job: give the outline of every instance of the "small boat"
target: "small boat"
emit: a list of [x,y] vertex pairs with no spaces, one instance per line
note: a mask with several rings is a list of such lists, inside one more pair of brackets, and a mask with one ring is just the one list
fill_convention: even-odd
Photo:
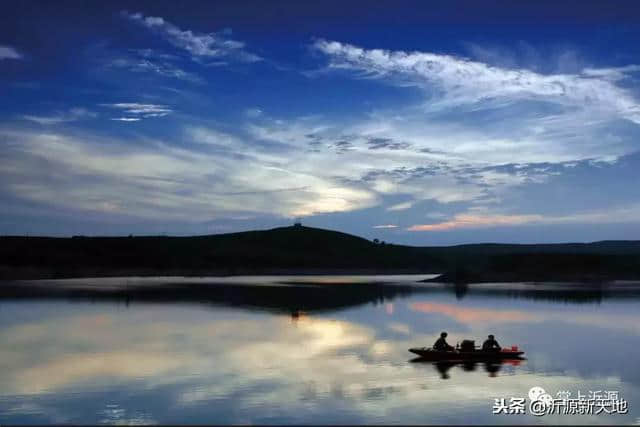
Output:
[[472,360],[476,361],[493,360],[524,359],[521,357],[525,352],[520,350],[515,346],[503,349],[499,351],[484,351],[480,349],[469,351],[462,351],[458,349],[450,351],[438,351],[431,348],[424,347],[420,348],[410,348],[409,351],[421,357],[422,359],[432,361],[463,361]]

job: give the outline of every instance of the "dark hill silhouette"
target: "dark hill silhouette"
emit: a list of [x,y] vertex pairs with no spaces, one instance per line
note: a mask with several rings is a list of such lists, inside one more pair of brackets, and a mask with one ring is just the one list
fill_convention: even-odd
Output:
[[606,241],[584,244],[579,243],[528,245],[500,244],[476,244],[445,247],[419,247],[374,243],[363,238],[340,232],[296,225],[267,230],[200,236],[178,237],[157,236],[95,237],[75,236],[71,238],[8,236],[0,237],[0,279],[123,276],[269,274],[338,273],[447,273],[440,280],[455,282],[541,280],[575,280],[640,279],[640,241]]
[[180,237],[153,236],[52,238],[48,237],[0,237],[0,278],[39,278],[138,275],[214,275],[313,272],[365,272],[370,273],[394,271],[420,272],[431,271],[436,262],[412,247],[374,244],[366,239],[340,232],[300,226],[292,226],[265,230],[202,236]]

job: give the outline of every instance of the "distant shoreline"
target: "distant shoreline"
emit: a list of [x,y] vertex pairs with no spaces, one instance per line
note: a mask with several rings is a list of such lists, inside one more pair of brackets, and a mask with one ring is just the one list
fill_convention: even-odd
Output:
[[613,275],[596,275],[577,272],[571,273],[555,273],[547,271],[523,272],[463,271],[437,272],[421,269],[385,269],[367,268],[351,269],[329,268],[312,268],[302,269],[298,268],[232,269],[181,270],[129,269],[116,269],[109,271],[89,268],[76,270],[72,272],[65,272],[31,268],[25,269],[8,269],[0,267],[0,284],[17,281],[47,280],[121,278],[152,278],[157,277],[178,278],[182,277],[193,278],[218,278],[262,276],[374,276],[397,275],[436,275],[434,277],[416,281],[420,283],[438,283],[458,285],[489,283],[512,283],[521,282],[544,283],[607,283],[617,281],[640,281],[640,275],[629,276]]
[[622,276],[618,274],[607,275],[603,274],[590,274],[578,271],[574,272],[563,272],[555,273],[551,271],[502,272],[488,271],[459,273],[455,271],[441,274],[436,277],[422,280],[419,282],[426,283],[467,284],[494,283],[508,283],[521,282],[544,283],[556,283],[560,282],[573,283],[588,283],[593,284],[629,280],[633,281],[640,280],[640,275]]
[[387,269],[365,268],[354,269],[326,268],[310,268],[306,269],[292,268],[246,269],[231,268],[227,269],[187,270],[125,269],[116,269],[109,271],[89,268],[81,269],[71,272],[65,272],[33,268],[18,269],[14,268],[10,269],[0,267],[0,281],[68,279],[99,278],[140,277],[225,277],[248,276],[298,276],[325,275],[329,276],[342,275],[402,275],[406,274],[427,275],[441,274],[441,272],[427,271],[423,269]]
[[214,235],[182,237],[149,236],[56,238],[17,236],[0,236],[0,280],[22,280],[134,276],[213,277],[269,275],[333,275],[444,274],[429,281],[451,283],[512,282],[548,282],[571,281],[593,282],[640,279],[640,241],[605,241],[589,243],[547,244],[478,244],[443,247],[414,247],[374,241],[336,231],[299,226]]

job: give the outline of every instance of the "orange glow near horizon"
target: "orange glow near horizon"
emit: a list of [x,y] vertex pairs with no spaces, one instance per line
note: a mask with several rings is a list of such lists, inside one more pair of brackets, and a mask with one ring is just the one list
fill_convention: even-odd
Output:
[[413,225],[406,230],[411,231],[445,231],[460,228],[475,228],[510,225],[518,225],[542,220],[544,218],[539,215],[495,215],[487,216],[462,214],[455,216],[453,220],[432,224]]

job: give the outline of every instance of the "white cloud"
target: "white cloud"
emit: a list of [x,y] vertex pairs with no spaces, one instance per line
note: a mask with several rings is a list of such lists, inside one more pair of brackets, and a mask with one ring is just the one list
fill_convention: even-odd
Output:
[[173,111],[165,105],[150,104],[134,103],[115,103],[113,104],[103,104],[116,108],[123,109],[125,112],[133,114],[156,114],[165,113],[167,114]]
[[585,68],[582,73],[587,76],[593,77],[602,78],[606,80],[615,81],[621,80],[629,78],[631,73],[636,73],[640,71],[640,65],[630,65],[621,67],[602,68],[598,69],[594,68]]
[[598,74],[598,70],[588,69],[581,74],[541,74],[529,70],[501,68],[455,56],[423,52],[392,51],[380,49],[364,49],[356,46],[335,41],[318,40],[312,45],[316,50],[328,56],[330,60],[329,68],[354,70],[361,72],[363,77],[376,78],[390,78],[399,83],[437,91],[441,99],[430,104],[432,108],[475,103],[485,100],[494,99],[551,101],[568,107],[585,108],[640,123],[640,105],[626,89],[615,85],[611,78],[603,78],[602,73],[608,76],[614,75],[619,79],[622,74],[638,70],[636,65],[625,68],[609,69]]
[[230,134],[213,129],[204,127],[187,127],[186,132],[187,136],[192,140],[198,143],[214,145],[230,148],[239,148],[245,146],[245,142],[242,140]]
[[[308,159],[298,159],[301,165],[311,165],[319,171],[343,177],[349,180],[366,181],[365,185],[378,193],[407,195],[414,199],[391,207],[391,210],[409,209],[411,204],[418,200],[433,199],[443,203],[472,200],[483,195],[484,191],[480,186],[494,186],[509,187],[521,184],[531,177],[531,170],[520,175],[488,168],[502,161],[525,162],[543,155],[548,159],[551,155],[541,150],[552,151],[547,147],[535,148],[535,153],[529,153],[521,147],[516,146],[502,152],[498,150],[501,143],[479,133],[431,122],[426,125],[416,116],[408,116],[398,121],[387,118],[382,114],[365,121],[352,123],[330,122],[320,117],[295,119],[290,121],[276,120],[262,120],[259,125],[249,124],[246,130],[256,139],[284,143],[291,149],[303,152]],[[395,141],[410,141],[412,146],[394,150],[371,150],[369,141],[380,138]],[[334,147],[341,142],[349,142],[349,150],[337,152]],[[539,177],[549,176],[551,172],[539,172]],[[458,151],[455,144],[459,144],[464,149]]]
[[163,117],[173,112],[171,108],[165,105],[138,103],[112,103],[110,104],[99,104],[102,106],[117,109],[129,115],[129,117],[114,118],[110,120],[129,121],[138,121],[142,119],[151,118]]
[[[454,214],[459,205],[452,205],[451,220],[443,214],[428,214],[433,223],[421,224],[420,220],[410,229],[428,231],[548,223],[634,221],[640,210],[586,213],[550,217],[535,213],[515,214],[498,210],[501,198],[511,189],[527,182],[542,182],[564,166],[520,164],[501,166],[476,158],[474,163],[437,152],[421,152],[420,147],[384,152],[367,148],[368,138],[380,131],[393,128],[364,126],[359,123],[343,126],[327,124],[322,117],[304,117],[288,121],[259,117],[259,124],[247,124],[244,135],[202,126],[185,127],[182,139],[190,149],[179,148],[160,141],[143,139],[125,142],[114,139],[105,140],[95,135],[76,135],[27,131],[2,131],[0,136],[10,142],[0,163],[0,173],[3,177],[2,189],[22,198],[59,207],[146,218],[165,219],[193,222],[247,215],[307,216],[322,213],[351,211],[375,206],[387,195],[402,196],[408,201],[391,206],[387,210],[417,209],[412,205],[425,199],[448,205],[454,202],[472,204],[464,213]],[[136,111],[129,116],[113,117],[114,121],[138,121],[143,114],[169,108],[162,105],[135,103],[109,104],[114,109]],[[353,148],[341,153],[333,149],[335,141],[350,140]],[[392,224],[383,222],[379,227],[391,228]],[[47,168],[38,167],[41,162],[47,162]],[[83,186],[76,185],[81,178]]]
[[[432,199],[442,203],[470,201],[482,196],[485,190],[481,187],[482,181],[461,183],[456,175],[457,170],[468,164],[464,161],[448,154],[421,152],[420,148],[431,143],[430,138],[422,139],[426,135],[416,135],[412,140],[418,146],[393,150],[371,150],[369,142],[376,137],[394,138],[398,135],[405,139],[407,129],[401,123],[395,124],[376,118],[371,121],[351,124],[335,122],[330,123],[321,117],[305,117],[288,121],[268,119],[261,120],[259,124],[247,124],[247,132],[253,138],[282,144],[295,167],[315,175],[341,177],[350,182],[358,182],[363,188],[382,194],[407,195],[417,200]],[[433,136],[433,145],[447,143],[445,138],[439,134]],[[348,150],[335,149],[342,142],[350,144]],[[511,178],[505,173],[505,180]],[[484,172],[488,177],[491,172]]]
[[177,47],[185,50],[191,54],[193,59],[204,58],[227,58],[242,62],[256,62],[262,59],[257,55],[245,50],[245,43],[227,38],[228,31],[224,31],[217,33],[199,33],[188,30],[183,30],[172,24],[160,17],[145,16],[139,13],[133,13],[123,12],[123,15],[131,20],[152,30],[158,31],[172,44]]
[[116,118],[112,118],[109,120],[117,121],[130,122],[134,122],[142,120],[140,118],[128,117],[118,117]]
[[391,206],[386,209],[389,211],[396,211],[409,209],[413,206],[413,202],[409,201],[410,202],[405,202],[394,205]]
[[[471,204],[476,207],[488,206],[495,208],[518,192],[523,185],[543,183],[562,172],[565,166],[596,159],[614,159],[637,150],[636,139],[618,133],[617,129],[590,124],[588,114],[579,118],[552,115],[539,119],[533,118],[524,120],[548,128],[540,133],[531,132],[520,120],[513,123],[497,122],[481,125],[463,120],[441,121],[434,115],[425,115],[423,110],[410,107],[391,112],[377,111],[364,120],[326,118],[321,115],[284,120],[264,116],[248,123],[245,129],[251,138],[277,143],[294,168],[314,176],[339,178],[349,185],[382,195],[401,196],[407,201],[390,207],[412,209],[407,215],[419,214],[418,208],[407,204],[430,201],[451,206],[435,208],[446,212],[464,210]],[[370,150],[367,143],[372,138],[387,138],[393,141],[409,142],[411,146],[398,150]],[[349,151],[335,151],[336,142],[349,142]],[[446,218],[442,215],[432,222],[441,222]],[[417,218],[415,224],[424,223]]]
[[23,55],[18,52],[15,48],[8,46],[1,46],[0,44],[0,60],[9,59],[22,59]]
[[182,69],[165,61],[158,61],[150,59],[146,57],[139,58],[122,57],[107,61],[107,66],[126,69],[133,72],[142,73],[155,73],[164,77],[174,78],[195,83],[202,83],[203,80],[198,76]]
[[73,108],[66,112],[57,112],[53,115],[48,116],[26,115],[21,116],[23,119],[35,122],[42,125],[54,125],[62,123],[76,121],[78,120],[97,117],[97,114],[84,108]]
[[[429,199],[444,204],[459,202],[482,207],[499,205],[509,192],[524,184],[541,183],[562,172],[552,166],[587,161],[615,162],[619,158],[637,151],[637,139],[640,135],[640,107],[629,85],[617,85],[623,79],[632,79],[640,67],[635,65],[613,68],[585,68],[575,73],[543,74],[525,69],[505,68],[447,55],[360,48],[349,44],[319,40],[313,46],[329,58],[329,70],[347,70],[362,78],[369,78],[420,90],[424,97],[418,104],[388,109],[382,105],[371,111],[364,119],[346,116],[329,120],[320,116],[284,121],[264,118],[248,126],[248,132],[256,139],[283,143],[312,153],[304,164],[314,163],[314,170],[326,169],[350,182],[360,182],[364,187],[379,194],[409,196],[411,201],[392,206],[388,210],[412,209],[411,203]],[[379,141],[374,151],[370,141]],[[349,149],[337,150],[338,144]],[[547,164],[537,168],[533,164]]]
[[[60,208],[142,218],[195,222],[248,214],[266,214],[287,217],[346,211],[374,205],[377,201],[374,193],[358,186],[351,186],[334,179],[299,166],[287,156],[260,152],[242,154],[242,161],[238,160],[238,153],[232,151],[207,153],[174,147],[159,141],[140,140],[137,144],[90,135],[77,135],[24,131],[0,130],[0,138],[11,142],[0,159],[1,189],[18,197]],[[47,168],[37,167],[43,162],[47,162]],[[217,134],[214,130],[206,135]]]

